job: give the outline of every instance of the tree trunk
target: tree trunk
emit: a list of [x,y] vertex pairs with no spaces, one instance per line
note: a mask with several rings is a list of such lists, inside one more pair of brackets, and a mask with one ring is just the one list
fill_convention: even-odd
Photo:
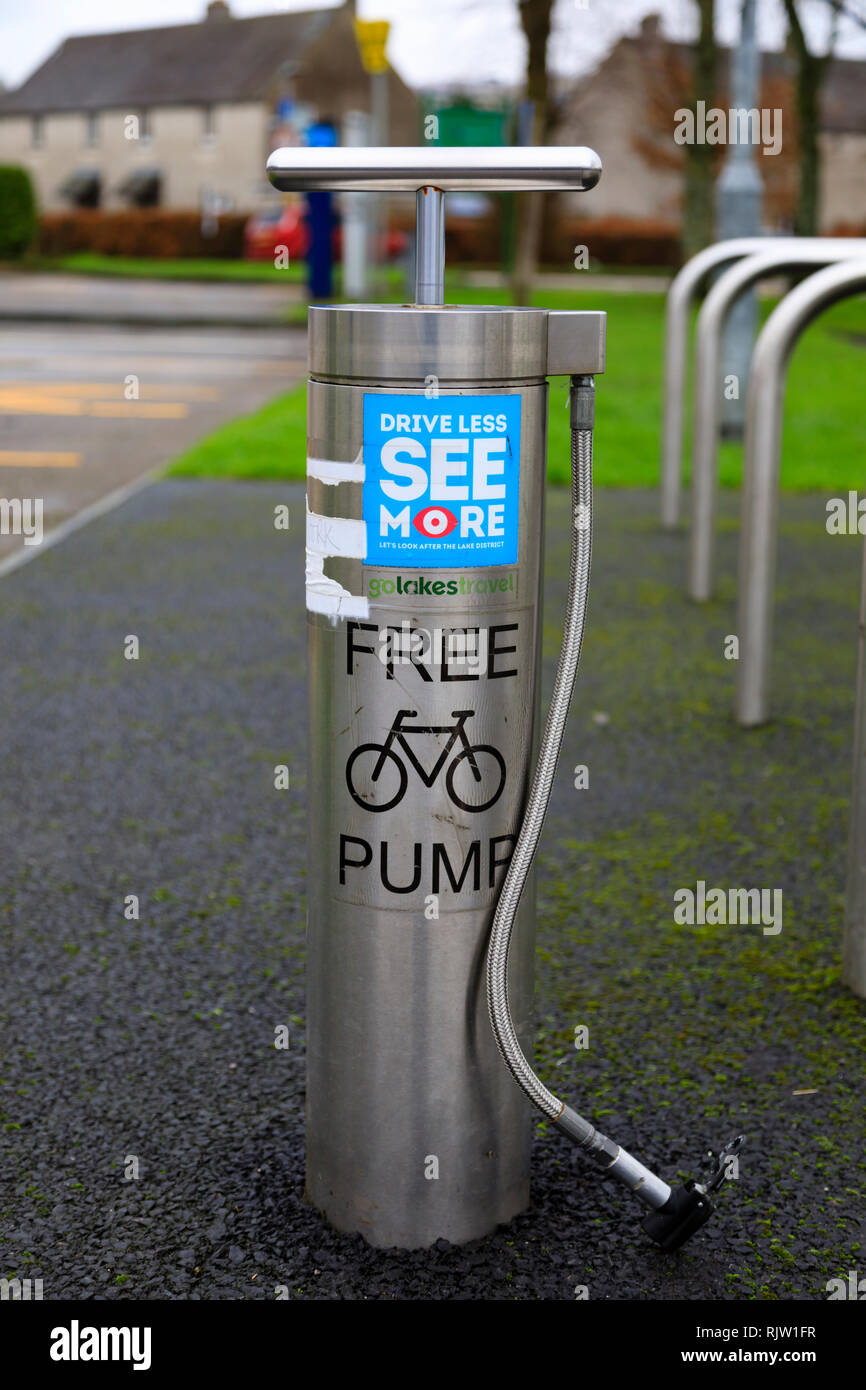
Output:
[[[549,102],[546,57],[553,0],[520,0],[519,7],[521,22],[528,44],[526,96],[533,105],[531,144],[546,144],[549,129]],[[528,304],[536,271],[541,234],[544,194],[527,193],[517,195],[517,234],[511,292],[514,304]]]
[[[715,147],[695,141],[685,146],[685,200],[683,224],[683,248],[686,259],[714,241],[714,181],[713,174]],[[704,101],[707,109],[713,105],[716,84],[717,52],[714,30],[714,0],[697,0],[700,16],[700,30],[694,52],[694,81],[692,107],[695,111],[697,124],[697,101]]]
[[822,79],[821,65],[811,61],[803,64],[798,82],[797,105],[800,151],[799,192],[795,223],[795,230],[798,235],[813,236],[818,235],[820,158],[818,138],[819,130],[818,106]]
[[[790,36],[797,63],[796,96],[799,152],[799,183],[797,207],[795,217],[795,231],[798,235],[813,236],[818,234],[820,211],[820,97],[835,38],[835,27],[826,53],[821,55],[811,54],[797,12],[795,0],[783,0],[790,27]],[[833,2],[834,22],[839,13],[839,5]]]

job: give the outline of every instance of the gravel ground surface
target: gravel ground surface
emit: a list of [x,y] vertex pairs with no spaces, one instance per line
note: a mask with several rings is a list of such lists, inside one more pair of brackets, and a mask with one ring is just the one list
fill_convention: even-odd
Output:
[[[839,986],[839,955],[849,788],[860,543],[825,535],[823,498],[784,499],[772,726],[744,735],[729,716],[734,669],[722,649],[733,627],[734,499],[725,497],[720,600],[700,610],[682,596],[685,538],[659,533],[654,496],[613,492],[600,497],[588,644],[541,856],[538,1065],[582,1110],[667,1177],[693,1172],[703,1152],[744,1128],[750,1141],[716,1219],[673,1259],[642,1237],[638,1204],[587,1169],[564,1141],[538,1128],[531,1209],[508,1227],[468,1247],[384,1254],[327,1230],[303,1200],[305,705],[301,487],[161,482],[2,581],[0,612],[2,759],[0,1002],[2,1026],[0,1276],[43,1278],[45,1298],[273,1299],[276,1285],[298,1299],[574,1299],[578,1284],[594,1299],[825,1299],[825,1282],[864,1265],[864,1005]],[[673,924],[673,892],[696,884],[783,889],[784,930],[773,937],[754,927],[684,927]],[[568,497],[550,498],[545,678],[550,687],[565,594]],[[274,531],[273,506],[293,503],[293,531]],[[274,764],[291,765],[292,790],[273,789]],[[589,764],[590,790],[573,790],[574,764]],[[573,1050],[575,1024],[589,1024],[590,1050]],[[275,1025],[290,1027],[290,1049],[273,1048]],[[123,659],[128,634],[140,638],[140,660]],[[140,921],[123,916],[129,894],[139,895]]]

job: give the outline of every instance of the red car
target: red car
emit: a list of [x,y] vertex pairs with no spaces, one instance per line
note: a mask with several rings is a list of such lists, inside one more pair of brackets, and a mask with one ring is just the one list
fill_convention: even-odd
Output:
[[[294,203],[287,205],[274,207],[253,215],[247,222],[244,231],[245,259],[274,261],[278,246],[286,246],[290,263],[306,259],[309,237],[302,204]],[[403,255],[407,247],[407,237],[400,230],[389,230],[384,237],[384,258],[391,261]],[[335,215],[332,250],[335,262],[341,260],[342,240],[339,219]]]

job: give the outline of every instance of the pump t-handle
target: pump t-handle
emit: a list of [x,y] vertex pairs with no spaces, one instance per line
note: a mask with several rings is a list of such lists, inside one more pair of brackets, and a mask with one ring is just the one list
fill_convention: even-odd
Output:
[[266,164],[271,183],[282,191],[416,191],[416,304],[442,305],[444,298],[444,193],[448,191],[504,191],[589,190],[597,184],[602,172],[601,159],[587,147],[463,147],[423,146],[415,147],[287,147],[274,150]]

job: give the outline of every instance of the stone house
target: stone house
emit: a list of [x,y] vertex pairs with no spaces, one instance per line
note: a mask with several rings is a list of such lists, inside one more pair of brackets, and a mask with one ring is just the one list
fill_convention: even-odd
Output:
[[[235,19],[224,0],[211,0],[201,23],[68,38],[17,90],[0,94],[0,162],[24,164],[33,176],[41,208],[50,212],[75,206],[103,207],[150,206],[252,211],[271,189],[264,176],[266,157],[277,145],[300,141],[304,126],[317,118],[339,123],[348,110],[370,110],[370,78],[362,66],[354,35],[352,5]],[[416,96],[392,70],[389,74],[389,136],[391,144],[416,144],[419,132]]]
[[[598,150],[605,165],[602,180],[589,197],[575,196],[570,209],[582,219],[632,219],[680,228],[683,196],[683,151],[674,139],[675,111],[689,103],[691,88],[691,49],[662,37],[658,15],[645,18],[637,34],[622,37],[596,71],[561,94],[555,143],[586,144]],[[829,65],[822,102],[821,230],[827,233],[844,226],[866,228],[866,62],[836,59]],[[791,229],[797,191],[797,149],[792,57],[785,53],[763,53],[761,107],[780,111],[783,136],[778,155],[755,152],[764,185],[764,212],[767,231],[785,232]],[[728,51],[720,50],[719,92],[713,98],[718,108],[728,108]],[[725,151],[719,146],[719,163]]]

